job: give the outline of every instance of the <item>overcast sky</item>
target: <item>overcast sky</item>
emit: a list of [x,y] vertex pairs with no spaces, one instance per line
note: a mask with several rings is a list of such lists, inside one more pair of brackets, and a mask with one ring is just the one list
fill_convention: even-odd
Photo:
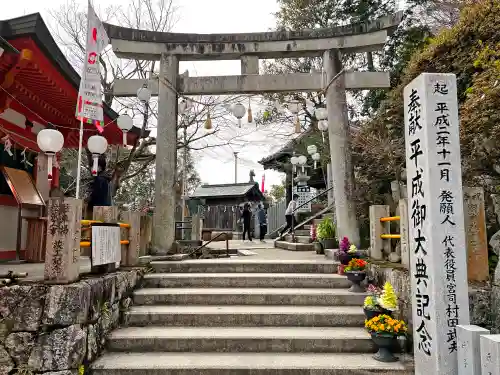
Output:
[[[276,0],[176,0],[178,8],[178,21],[175,26],[174,31],[178,32],[207,33],[268,31],[275,28],[275,20],[273,13],[277,11]],[[266,156],[273,150],[279,149],[279,144],[284,143],[283,139],[271,140],[273,133],[266,129],[257,132],[253,126],[247,125],[251,128],[242,131],[251,134],[244,139],[249,141],[248,145],[241,149],[237,149],[240,159],[238,171],[238,182],[247,181],[250,169],[254,169],[256,173],[256,180],[260,182],[264,171],[257,161]],[[229,183],[234,182],[234,167],[232,150],[226,147],[207,150],[197,156],[197,168],[203,182],[212,183]],[[46,10],[65,4],[68,0],[51,0],[47,1],[33,0],[8,1],[9,6],[2,7],[0,18],[5,19],[12,18],[36,12],[40,12],[48,24],[50,20]],[[222,61],[220,62],[188,62],[181,65],[181,72],[188,68],[191,76],[224,75],[235,75],[240,74],[240,61]],[[271,171],[266,171],[266,188],[275,183],[279,183],[281,176]],[[99,9],[111,4],[117,4],[117,0],[94,0],[95,7]],[[88,0],[73,0],[77,3],[86,4]],[[125,6],[129,0],[120,0]]]

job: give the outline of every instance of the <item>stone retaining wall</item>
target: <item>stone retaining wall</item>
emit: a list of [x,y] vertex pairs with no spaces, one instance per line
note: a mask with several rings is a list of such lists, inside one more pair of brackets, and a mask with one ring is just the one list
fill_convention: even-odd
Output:
[[67,285],[48,285],[40,283],[29,283],[0,288],[0,375],[18,374],[23,375],[41,374],[50,375],[77,375],[100,355],[104,347],[106,336],[120,323],[122,312],[128,308],[132,301],[130,295],[142,277],[143,269],[132,269],[102,276],[95,276]]
[[[412,299],[410,279],[409,271],[399,264],[372,261],[368,266],[368,275],[369,279],[373,280],[375,285],[382,287],[386,281],[390,282],[398,296],[399,304],[399,310],[394,316],[405,321],[412,327],[412,308],[411,303]],[[490,329],[498,329],[499,327],[493,327],[492,317],[491,292],[490,286],[485,284],[484,286],[469,286],[469,305],[471,324],[478,325]]]

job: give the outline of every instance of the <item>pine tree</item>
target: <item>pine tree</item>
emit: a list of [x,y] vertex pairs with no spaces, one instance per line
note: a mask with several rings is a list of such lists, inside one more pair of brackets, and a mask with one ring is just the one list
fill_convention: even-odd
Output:
[[378,300],[379,305],[384,309],[393,311],[397,309],[397,297],[392,286],[388,281],[384,285],[383,291]]

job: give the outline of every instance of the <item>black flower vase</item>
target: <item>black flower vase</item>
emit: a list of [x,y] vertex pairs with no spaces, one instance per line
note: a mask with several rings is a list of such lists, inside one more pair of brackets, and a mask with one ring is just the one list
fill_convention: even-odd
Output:
[[392,350],[395,344],[395,335],[386,334],[372,333],[371,336],[373,341],[378,348],[378,353],[374,354],[373,358],[378,361],[387,363],[392,362],[396,362],[397,358],[393,355]]
[[352,285],[349,290],[350,292],[359,293],[364,293],[365,289],[360,285],[363,280],[365,279],[366,275],[365,271],[346,271],[345,274],[346,275],[348,280],[352,283]]

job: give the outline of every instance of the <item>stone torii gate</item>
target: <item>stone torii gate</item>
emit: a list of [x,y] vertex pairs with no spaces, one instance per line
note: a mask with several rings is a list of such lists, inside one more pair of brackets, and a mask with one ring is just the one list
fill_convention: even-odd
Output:
[[[401,21],[402,13],[397,13],[371,22],[324,29],[233,34],[189,34],[154,32],[121,27],[107,24],[106,28],[116,55],[121,58],[160,61],[159,77],[148,81],[148,87],[158,98],[159,113],[158,120],[156,158],[156,182],[155,189],[156,205],[154,217],[153,248],[156,254],[165,254],[173,245],[175,230],[175,191],[178,96],[221,94],[259,94],[277,92],[316,92],[326,88],[332,172],[338,233],[340,237],[346,236],[354,243],[359,244],[359,234],[355,208],[352,198],[354,182],[352,162],[345,150],[350,147],[350,141],[345,89],[370,89],[390,87],[389,74],[384,72],[346,72],[331,82],[342,71],[341,54],[345,53],[378,51],[382,49],[388,37]],[[259,59],[308,57],[323,56],[324,73],[271,75],[259,75]],[[198,60],[241,60],[241,76],[186,77],[179,75],[179,61],[193,61]],[[116,80],[113,90],[115,96],[124,97],[134,96],[145,81],[141,79]]]

